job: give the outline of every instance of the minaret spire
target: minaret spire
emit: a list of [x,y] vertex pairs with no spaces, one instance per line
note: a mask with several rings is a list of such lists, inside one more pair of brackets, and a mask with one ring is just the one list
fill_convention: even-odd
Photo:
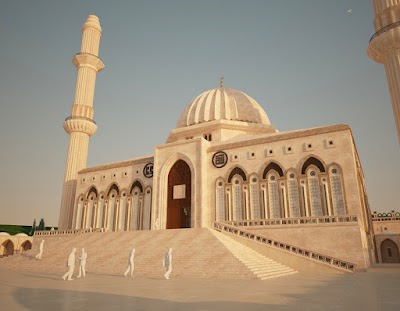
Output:
[[78,172],[86,167],[88,152],[89,137],[93,135],[97,130],[97,126],[93,119],[94,113],[93,104],[95,85],[97,73],[101,71],[105,66],[98,56],[100,39],[102,32],[98,17],[90,14],[82,28],[82,39],[80,52],[73,57],[72,62],[77,70],[77,76],[75,96],[74,102],[72,106],[71,116],[67,118],[64,123],[64,129],[69,135],[69,144],[66,165],[59,221],[59,229],[68,229],[72,228],[73,211],[75,200],[75,195]]
[[391,98],[394,116],[396,124],[399,143],[400,145],[400,60],[400,0],[373,0],[374,11],[375,11],[374,25],[376,33],[372,37],[370,40],[367,52],[369,57],[375,61],[384,64],[387,78],[387,81]]

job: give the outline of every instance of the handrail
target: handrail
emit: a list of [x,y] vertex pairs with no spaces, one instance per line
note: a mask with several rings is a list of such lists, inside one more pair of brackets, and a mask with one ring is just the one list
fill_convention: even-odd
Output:
[[347,223],[358,222],[358,217],[355,215],[343,215],[339,216],[329,216],[309,217],[287,218],[278,218],[266,219],[248,220],[226,221],[222,221],[221,223],[229,224],[235,226],[260,226],[283,225],[300,225],[330,223],[330,224],[343,223]]
[[89,118],[80,116],[70,116],[66,118],[65,121],[77,119],[80,120],[85,120],[93,123],[95,124],[97,123],[93,120]]
[[369,41],[370,44],[376,37],[377,37],[383,33],[387,31],[397,27],[400,26],[400,21],[397,21],[397,22],[390,24],[384,27],[379,30],[373,35]]
[[264,237],[264,236],[224,223],[218,222],[214,222],[213,227],[216,230],[222,232],[222,231],[239,236],[246,238],[253,241],[258,242],[265,245],[276,248],[289,253],[298,255],[304,258],[311,260],[349,272],[354,272],[356,269],[356,264],[339,259],[306,249],[295,246]]
[[66,235],[79,234],[86,233],[101,232],[105,232],[105,228],[98,228],[92,229],[94,228],[89,228],[87,229],[76,229],[56,230],[50,230],[36,231],[34,232],[34,236],[49,236]]

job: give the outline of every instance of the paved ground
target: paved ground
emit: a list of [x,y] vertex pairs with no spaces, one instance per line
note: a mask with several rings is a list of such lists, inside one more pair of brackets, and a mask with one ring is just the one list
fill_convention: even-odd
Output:
[[264,281],[255,280],[247,281],[240,281],[192,279],[152,279],[121,277],[106,275],[92,275],[88,273],[86,279],[75,279],[69,282],[61,280],[61,275],[19,272],[0,269],[0,310],[41,310],[110,310],[114,311],[127,310],[188,310],[192,311],[211,310],[328,310],[400,310],[400,268],[375,268],[366,273],[321,275],[300,274]]

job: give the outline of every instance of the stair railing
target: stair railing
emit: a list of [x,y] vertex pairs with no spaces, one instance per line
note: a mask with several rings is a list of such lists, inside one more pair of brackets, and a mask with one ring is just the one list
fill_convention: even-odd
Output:
[[274,240],[263,236],[229,224],[225,222],[214,222],[213,227],[216,231],[225,232],[248,239],[280,250],[288,253],[295,254],[304,258],[314,261],[348,272],[354,272],[356,269],[356,264],[316,252],[310,250]]

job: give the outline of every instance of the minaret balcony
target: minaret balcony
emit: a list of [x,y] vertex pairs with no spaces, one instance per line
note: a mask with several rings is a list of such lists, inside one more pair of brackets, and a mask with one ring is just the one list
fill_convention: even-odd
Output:
[[96,55],[88,53],[78,53],[73,57],[72,61],[73,65],[78,69],[81,67],[91,67],[97,71],[98,72],[100,72],[105,66],[101,59]]
[[80,116],[70,116],[65,119],[63,127],[68,134],[75,132],[82,132],[87,134],[91,136],[96,132],[97,128],[95,121],[89,118],[84,117]]

